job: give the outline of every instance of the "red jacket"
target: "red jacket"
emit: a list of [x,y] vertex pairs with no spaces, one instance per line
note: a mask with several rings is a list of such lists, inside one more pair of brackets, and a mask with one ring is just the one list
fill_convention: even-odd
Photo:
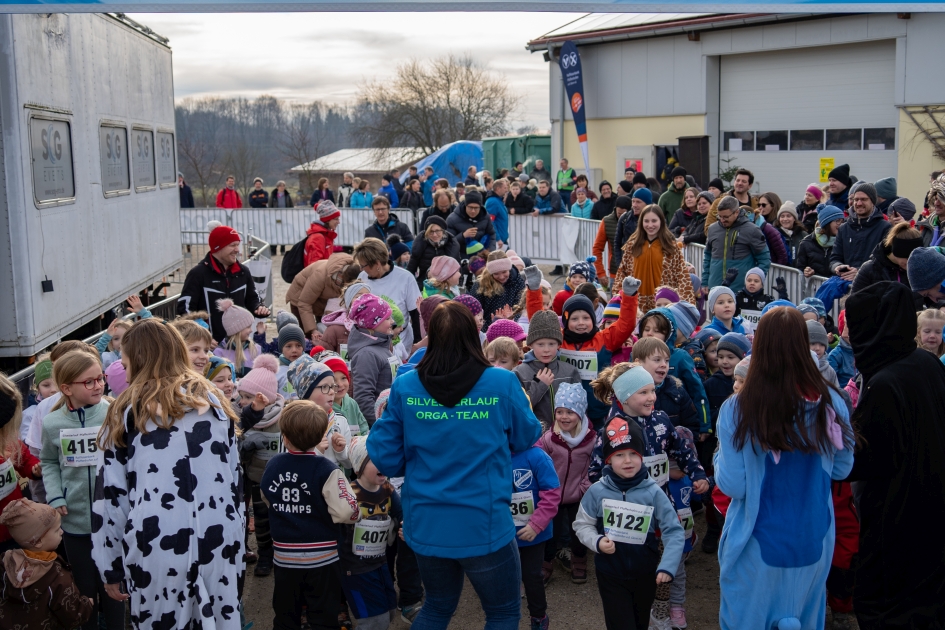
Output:
[[[14,464],[13,469],[20,478],[27,478],[37,480],[42,479],[42,475],[36,476],[32,475],[32,468],[41,461],[31,454],[26,444],[20,441],[20,460],[19,464]],[[11,492],[0,500],[0,514],[7,504],[15,500],[23,497],[15,474],[11,480],[9,475],[4,475],[0,480],[0,493],[4,492],[9,488],[9,483],[13,482],[13,488]],[[5,525],[0,525],[0,543],[7,541],[11,538],[9,531]],[[0,466],[7,461],[0,456]]]
[[233,209],[242,208],[243,204],[240,195],[235,189],[231,190],[223,187],[219,192],[216,198],[216,207],[221,208]]
[[321,224],[313,222],[307,232],[308,236],[305,246],[304,263],[306,267],[320,260],[328,259],[334,251],[334,241],[338,234]]

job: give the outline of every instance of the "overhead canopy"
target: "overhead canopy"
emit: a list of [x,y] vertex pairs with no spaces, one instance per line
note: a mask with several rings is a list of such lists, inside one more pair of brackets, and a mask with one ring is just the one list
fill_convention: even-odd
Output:
[[343,149],[321,157],[311,162],[290,168],[291,172],[343,172],[362,173],[371,172],[386,173],[395,168],[400,168],[413,163],[423,156],[423,152],[417,148],[398,147],[385,149],[375,148],[365,148]]
[[[444,146],[435,152],[415,163],[418,171],[422,171],[426,166],[431,166],[437,177],[446,178],[451,186],[465,179],[468,166],[474,166],[480,171],[483,166],[483,150],[481,141],[457,141]],[[401,181],[405,182],[408,174],[401,174]]]

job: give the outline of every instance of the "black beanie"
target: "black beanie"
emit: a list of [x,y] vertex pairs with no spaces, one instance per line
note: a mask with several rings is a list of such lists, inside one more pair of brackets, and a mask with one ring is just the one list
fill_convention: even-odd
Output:
[[834,168],[828,175],[828,179],[835,179],[844,184],[848,189],[852,184],[850,176],[850,168],[848,164],[843,164]]
[[647,180],[645,174],[641,172],[636,172],[633,177],[632,182],[633,185],[640,184],[646,186],[647,184]]
[[622,193],[629,195],[633,190],[631,182],[625,180],[621,180],[618,184],[618,187]]
[[671,177],[674,178],[680,176],[684,177],[687,175],[687,171],[681,166],[677,166],[672,169],[671,173]]
[[474,204],[482,206],[482,195],[477,191],[468,191],[464,197],[464,201],[467,206],[470,204]]
[[716,188],[719,190],[724,191],[725,189],[723,182],[720,178],[714,178],[708,184],[707,188]]
[[4,394],[0,393],[0,428],[7,425],[12,420],[16,414],[17,403],[19,402],[16,397],[11,397]]
[[622,195],[616,198],[615,205],[616,207],[621,209],[628,210],[632,208],[632,198],[627,195]]

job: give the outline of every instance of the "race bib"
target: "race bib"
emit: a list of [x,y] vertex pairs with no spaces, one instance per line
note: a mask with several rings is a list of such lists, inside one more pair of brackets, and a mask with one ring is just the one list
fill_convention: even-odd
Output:
[[687,540],[692,538],[692,536],[694,525],[694,521],[691,508],[684,508],[676,510],[678,516],[681,524],[685,532],[685,537]]
[[400,359],[395,356],[388,357],[389,366],[390,364],[392,380],[396,378],[397,374],[397,370],[401,364]]
[[11,494],[18,484],[18,478],[11,461],[5,461],[0,466],[0,500],[4,499]]
[[348,353],[348,344],[339,344],[339,353],[342,359],[347,362],[349,360]]
[[94,466],[98,463],[99,454],[97,442],[97,438],[100,427],[86,427],[88,428],[66,429],[60,429],[61,464],[68,467],[83,467]]
[[559,350],[559,359],[574,366],[579,372],[581,380],[592,380],[597,378],[598,372],[598,354],[594,351]]
[[280,394],[284,397],[286,401],[293,400],[297,399],[297,395],[296,391],[287,378],[285,383],[279,390]]
[[262,444],[262,448],[256,451],[256,457],[262,460],[267,461],[271,459],[280,452],[281,440],[281,433],[272,434],[267,432],[266,438]]
[[602,503],[603,511],[603,525],[605,534],[611,541],[632,544],[645,544],[654,507],[608,499],[604,499]]
[[516,527],[522,527],[528,524],[530,518],[534,511],[534,500],[532,491],[526,491],[522,492],[516,492],[512,494],[510,506],[513,522]]
[[390,517],[382,520],[361,520],[355,525],[352,549],[353,553],[358,556],[379,556],[385,554],[390,532]]
[[669,481],[668,466],[668,456],[663,452],[662,454],[643,457],[643,463],[648,469],[650,477],[660,486],[664,485]]

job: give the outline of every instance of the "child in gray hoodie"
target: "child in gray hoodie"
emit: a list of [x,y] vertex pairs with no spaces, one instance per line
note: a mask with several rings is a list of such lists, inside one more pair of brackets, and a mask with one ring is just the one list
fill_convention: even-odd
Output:
[[400,362],[393,354],[391,348],[391,332],[394,326],[391,307],[386,301],[372,294],[362,294],[354,300],[348,316],[354,323],[348,341],[352,387],[355,400],[369,425],[373,426],[376,419],[374,409],[375,402],[382,391],[389,388]]
[[530,400],[535,414],[546,430],[554,425],[554,404],[555,392],[561,383],[581,384],[580,373],[576,367],[558,359],[558,351],[563,340],[562,331],[558,317],[553,311],[544,310],[536,313],[531,319],[526,343],[531,349],[524,357],[521,364],[513,370],[520,380],[524,389]]

